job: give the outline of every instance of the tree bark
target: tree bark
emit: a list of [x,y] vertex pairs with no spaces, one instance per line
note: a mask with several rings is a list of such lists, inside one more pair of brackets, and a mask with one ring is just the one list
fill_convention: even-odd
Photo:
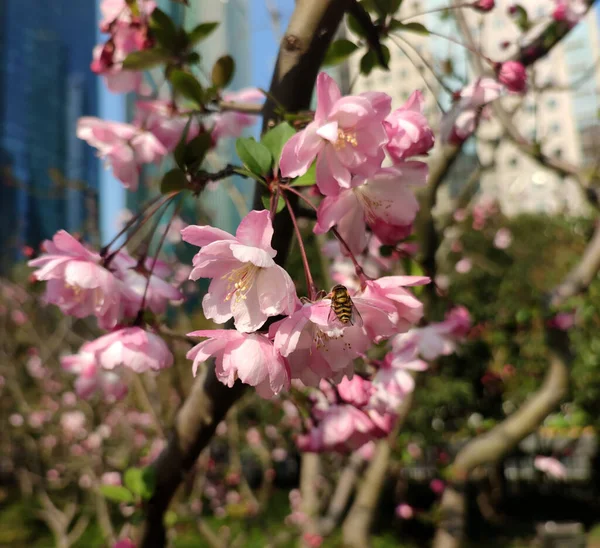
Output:
[[[557,406],[567,393],[569,382],[569,374],[572,357],[570,352],[568,333],[557,329],[546,328],[546,337],[549,353],[549,369],[541,388],[523,406],[504,421],[487,433],[472,440],[460,450],[452,466],[452,480],[447,487],[441,501],[441,519],[433,544],[434,548],[458,548],[463,542],[466,517],[466,507],[464,493],[464,486],[470,475],[479,468],[496,463],[512,450],[528,435],[536,430],[551,411]],[[548,295],[548,306],[559,306],[567,299],[586,290],[600,269],[600,223],[597,223],[595,232],[580,261],[557,287]]]
[[[166,540],[166,533],[162,518],[182,481],[193,466],[199,454],[208,444],[218,424],[224,417],[229,409],[244,393],[246,387],[238,382],[231,390],[215,379],[214,363],[210,363],[195,381],[191,392],[178,413],[166,447],[153,465],[156,472],[156,485],[155,492],[146,506],[146,518],[141,531],[139,547],[144,548],[164,547]],[[263,130],[274,123],[277,117],[275,113],[276,102],[289,112],[309,109],[316,77],[327,49],[341,21],[346,6],[345,0],[298,0],[282,43],[270,88],[270,95],[263,110],[264,121]],[[283,212],[276,216],[274,223],[275,233],[272,244],[277,253],[275,260],[280,265],[284,264],[289,251],[293,230],[289,215]],[[261,189],[257,188],[254,208],[263,209],[260,197]]]
[[349,512],[344,521],[342,529],[344,544],[351,548],[367,548],[370,544],[369,537],[374,515],[378,504],[384,482],[387,476],[388,467],[391,455],[391,444],[404,424],[406,418],[412,406],[413,394],[411,393],[405,398],[398,411],[398,418],[394,429],[388,438],[380,441],[377,445],[375,456],[369,464],[363,481],[360,486],[356,497]]

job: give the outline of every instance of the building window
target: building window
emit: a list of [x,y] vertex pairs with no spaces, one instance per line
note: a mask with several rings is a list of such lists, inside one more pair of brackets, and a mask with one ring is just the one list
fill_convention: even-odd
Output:
[[561,128],[560,123],[556,122],[555,122],[551,125],[550,129],[552,133],[556,134],[560,132]]
[[512,156],[509,160],[509,165],[512,167],[517,167],[518,163],[518,157],[516,156]]
[[556,108],[558,104],[556,100],[557,99],[549,99],[546,104],[549,109],[554,109]]
[[554,150],[553,156],[554,156],[559,159],[562,158],[563,152],[561,148],[558,148]]

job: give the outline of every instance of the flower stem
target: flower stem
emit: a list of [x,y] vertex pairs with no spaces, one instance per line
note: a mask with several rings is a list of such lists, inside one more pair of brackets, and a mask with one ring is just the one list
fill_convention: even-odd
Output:
[[295,231],[299,246],[306,278],[307,289],[309,293],[309,297],[311,301],[316,300],[317,291],[312,275],[302,237],[293,209],[285,193],[283,193],[282,196],[286,204]]
[[355,268],[356,275],[360,280],[362,285],[366,281],[371,279],[364,272],[364,271],[346,242],[339,233],[335,227],[332,227],[331,230],[342,246],[346,251],[352,262]]
[[[110,246],[114,244],[120,237],[136,223],[144,213],[144,211],[142,211],[132,217],[125,225],[121,231],[106,245],[102,248],[100,252],[101,256],[106,255]],[[155,203],[163,196],[159,195],[150,200],[144,209],[149,208],[155,204]]]
[[153,272],[158,259],[159,254],[164,243],[167,234],[174,219],[178,214],[182,205],[182,200],[180,199],[161,237],[148,274],[143,296],[136,320],[136,323],[141,322],[151,278]]
[[402,23],[404,23],[410,19],[436,13],[443,12],[448,10],[459,9],[467,7],[473,7],[474,2],[468,2],[466,3],[436,8],[422,12],[410,15],[399,20]]

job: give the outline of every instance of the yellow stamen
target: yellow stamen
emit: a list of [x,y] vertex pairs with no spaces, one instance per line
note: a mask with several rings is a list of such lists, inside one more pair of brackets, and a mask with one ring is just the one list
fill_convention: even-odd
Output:
[[236,303],[246,299],[246,296],[252,287],[256,278],[260,268],[251,263],[247,263],[243,266],[233,270],[221,278],[228,280],[228,292],[225,298],[226,302],[230,300],[235,296]]
[[334,145],[335,149],[338,150],[345,148],[346,145],[349,144],[355,147],[358,145],[357,139],[355,131],[345,131],[344,129],[338,128],[338,137],[336,142]]

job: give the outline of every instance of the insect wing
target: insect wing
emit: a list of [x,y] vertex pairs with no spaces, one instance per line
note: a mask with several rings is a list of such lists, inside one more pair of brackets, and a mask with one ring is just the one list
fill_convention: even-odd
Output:
[[363,327],[364,324],[363,319],[354,303],[352,303],[352,312],[350,320],[350,322],[353,326],[362,327]]

